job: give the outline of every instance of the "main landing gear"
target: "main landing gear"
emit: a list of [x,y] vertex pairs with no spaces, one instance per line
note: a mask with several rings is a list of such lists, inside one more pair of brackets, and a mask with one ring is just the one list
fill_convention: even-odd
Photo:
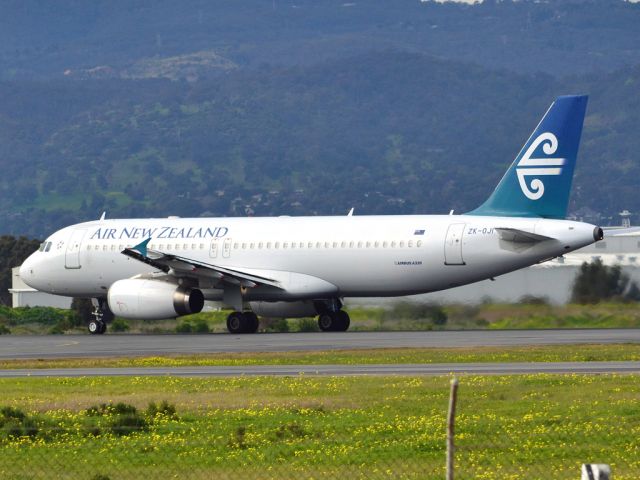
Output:
[[88,322],[88,330],[90,334],[104,334],[107,329],[107,323],[113,320],[114,316],[108,306],[106,299],[100,299],[94,300],[94,310],[91,314],[95,317]]
[[350,325],[350,320],[349,315],[344,310],[339,310],[335,312],[328,312],[320,314],[318,318],[318,323],[320,330],[325,332],[330,331],[347,331]]
[[227,328],[229,332],[234,334],[249,333],[253,333],[257,332],[259,325],[259,320],[256,314],[250,311],[242,312],[234,311],[227,318]]

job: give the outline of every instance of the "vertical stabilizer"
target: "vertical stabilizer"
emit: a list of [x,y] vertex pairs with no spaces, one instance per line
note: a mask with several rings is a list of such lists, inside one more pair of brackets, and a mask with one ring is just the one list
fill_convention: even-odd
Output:
[[588,96],[561,96],[554,101],[490,197],[479,208],[467,213],[471,215],[533,217],[560,219],[565,218],[587,102]]

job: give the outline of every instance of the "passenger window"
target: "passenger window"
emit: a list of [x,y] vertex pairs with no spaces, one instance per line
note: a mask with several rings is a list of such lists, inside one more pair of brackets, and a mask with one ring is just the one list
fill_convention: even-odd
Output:
[[382,245],[383,245],[383,248],[387,248],[388,244],[388,242],[384,241]]
[[101,250],[105,251],[108,251],[108,247],[107,245],[103,245],[103,249]]
[[412,246],[413,248],[413,241],[411,240],[409,240],[407,244],[407,246],[411,248]]
[[246,249],[247,245],[246,243],[242,243],[242,248],[243,250]]
[[296,248],[296,242],[292,242],[291,244],[291,248],[294,249]]
[[255,245],[254,243],[250,243],[250,249],[254,249]]
[[179,244],[175,244],[175,250],[180,250],[180,246]]
[[367,241],[366,244],[366,248],[370,248],[371,246],[371,242]]
[[420,241],[419,239],[416,244],[417,247],[421,247],[422,243],[421,239]]
[[263,248],[263,244],[264,243],[260,242],[258,244],[258,249],[262,249]]
[[354,243],[352,240],[349,244],[349,247],[352,248],[354,247]]
[[341,248],[346,248],[346,242],[342,241],[344,242],[341,242]]
[[330,244],[329,242],[325,242],[324,244],[324,248],[330,248]]
[[204,250],[205,246],[204,244],[200,244],[200,250]]
[[321,243],[319,242],[316,243],[316,248],[319,249],[322,247]]
[[374,242],[374,247],[377,248],[379,247],[379,242],[377,241]]
[[271,242],[267,242],[266,248],[269,249],[271,249]]
[[313,248],[313,242],[308,242],[308,248],[311,249]]
[[337,242],[333,242],[333,248],[337,248],[338,244]]
[[189,248],[188,244],[183,244],[183,250],[188,250]]
[[399,247],[402,248],[404,248],[404,241],[400,241],[399,243]]
[[120,251],[124,250],[124,246],[122,245],[119,246]]
[[357,244],[358,249],[359,248],[362,248],[363,244],[362,240],[361,242],[360,240]]
[[275,242],[274,247],[275,249],[279,249],[279,242]]
[[283,249],[287,249],[288,247],[288,242],[284,242],[283,245]]
[[239,243],[234,243],[233,248],[235,250],[237,250],[239,245],[237,244]]
[[91,249],[91,245],[87,245],[87,251],[90,251]]
[[171,250],[171,244],[167,244],[166,250],[169,251]]
[[115,253],[116,249],[116,245],[112,245],[111,247],[111,251],[114,251]]

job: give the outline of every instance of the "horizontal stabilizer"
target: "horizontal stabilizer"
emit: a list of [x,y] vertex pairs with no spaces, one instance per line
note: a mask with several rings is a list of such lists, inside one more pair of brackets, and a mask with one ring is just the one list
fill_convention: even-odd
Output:
[[516,243],[536,243],[548,240],[553,240],[553,238],[513,228],[495,228],[499,235],[501,240],[508,241]]

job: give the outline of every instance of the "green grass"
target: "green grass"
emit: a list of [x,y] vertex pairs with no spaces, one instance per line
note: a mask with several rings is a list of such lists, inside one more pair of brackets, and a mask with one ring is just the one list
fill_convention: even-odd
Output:
[[[154,478],[335,478],[347,475],[354,478],[444,478],[445,426],[449,384],[449,377],[294,377],[187,378],[167,377],[38,378],[0,379],[1,403],[25,409],[41,428],[34,438],[8,438],[5,434],[0,441],[0,477],[5,478],[95,478],[101,474],[113,479]],[[549,478],[558,479],[579,479],[580,464],[586,461],[611,463],[616,480],[640,478],[640,411],[637,407],[640,388],[637,375],[525,375],[521,376],[462,376],[460,382],[457,424],[456,468],[460,478],[507,479]],[[177,418],[148,417],[149,431],[120,437],[107,433],[87,434],[85,408],[106,401],[130,403],[143,410],[149,402],[167,400],[177,407]]]
[[0,360],[0,369],[19,369],[111,367],[200,366],[291,365],[350,364],[449,363],[496,362],[627,361],[640,361],[640,344],[615,344],[611,345],[566,345],[511,347],[433,348],[363,349],[355,350],[269,352],[261,353],[228,353],[141,357],[75,358],[8,360]]

